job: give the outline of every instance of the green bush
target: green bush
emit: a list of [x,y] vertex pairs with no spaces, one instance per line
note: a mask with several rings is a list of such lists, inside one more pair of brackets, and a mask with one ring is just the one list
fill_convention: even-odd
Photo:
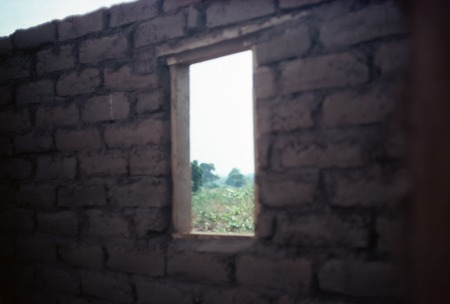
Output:
[[203,188],[193,194],[192,198],[193,230],[205,232],[219,232],[224,233],[228,232],[239,233],[254,233],[254,189],[253,185],[247,185],[240,188],[222,187],[211,189]]

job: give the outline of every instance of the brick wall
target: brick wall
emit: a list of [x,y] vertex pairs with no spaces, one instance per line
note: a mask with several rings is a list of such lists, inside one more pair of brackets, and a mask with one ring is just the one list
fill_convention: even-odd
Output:
[[[401,83],[401,70],[406,61],[407,36],[399,9],[390,1],[261,0],[257,1],[141,0],[21,31],[0,40],[0,236],[1,298],[7,303],[141,303],[220,303],[315,304],[396,303],[400,296],[393,260],[398,239],[395,232],[400,225],[398,203],[407,189],[408,182],[402,163],[402,136],[397,123],[395,103]],[[258,216],[255,239],[173,239],[171,218],[170,123],[170,75],[165,59],[167,55],[195,48],[212,48],[229,39],[242,39],[253,48],[255,57],[255,82]]]

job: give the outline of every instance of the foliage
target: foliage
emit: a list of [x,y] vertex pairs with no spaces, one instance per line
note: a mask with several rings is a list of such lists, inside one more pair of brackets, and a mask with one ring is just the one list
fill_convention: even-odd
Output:
[[246,184],[246,180],[244,176],[238,169],[234,168],[233,168],[229,174],[225,183],[230,186],[237,187],[241,187]]
[[208,189],[204,188],[193,194],[192,199],[193,229],[197,231],[222,232],[245,233],[253,233],[254,229],[254,189],[253,185],[248,185],[240,188],[220,187],[215,189]]
[[192,192],[196,192],[201,188],[202,184],[203,169],[199,166],[197,161],[195,159],[192,163],[191,161],[191,167],[192,187]]
[[203,172],[202,181],[204,186],[210,188],[216,187],[218,186],[214,184],[214,180],[215,181],[219,179],[219,176],[215,175],[213,172],[215,171],[215,167],[214,164],[210,163],[201,163],[200,166],[202,168]]

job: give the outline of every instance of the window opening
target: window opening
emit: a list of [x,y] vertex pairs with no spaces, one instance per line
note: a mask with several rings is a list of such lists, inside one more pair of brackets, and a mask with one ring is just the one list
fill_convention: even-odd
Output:
[[192,182],[191,197],[192,233],[201,232],[254,234],[254,167],[253,92],[253,67],[252,50],[237,53],[189,65],[189,112],[190,162]]

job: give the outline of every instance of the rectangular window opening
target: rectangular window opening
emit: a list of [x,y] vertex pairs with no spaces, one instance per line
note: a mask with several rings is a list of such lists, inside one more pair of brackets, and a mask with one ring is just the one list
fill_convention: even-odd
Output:
[[191,176],[191,233],[198,233],[254,235],[254,216],[255,212],[254,191],[255,162],[254,143],[253,96],[253,65],[252,50],[241,52],[189,65],[189,148]]

